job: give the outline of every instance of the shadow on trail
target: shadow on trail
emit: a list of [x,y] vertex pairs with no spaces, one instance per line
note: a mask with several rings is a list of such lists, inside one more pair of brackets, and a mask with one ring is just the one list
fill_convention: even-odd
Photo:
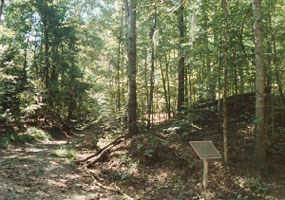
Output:
[[25,199],[33,199],[37,200],[44,199],[58,200],[67,199],[90,199],[96,192],[95,190],[89,191],[88,186],[93,180],[90,178],[82,177],[70,160],[53,156],[51,152],[66,145],[66,141],[51,141],[43,143],[30,145],[19,148],[3,151],[0,155],[0,200]]

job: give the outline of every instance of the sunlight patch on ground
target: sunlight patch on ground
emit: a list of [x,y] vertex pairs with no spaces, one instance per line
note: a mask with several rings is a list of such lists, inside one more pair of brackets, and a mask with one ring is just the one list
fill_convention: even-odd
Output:
[[8,155],[6,156],[2,156],[3,161],[6,159],[13,159],[18,158],[18,155]]
[[90,199],[94,199],[93,196],[94,198],[94,194],[72,194],[65,200],[81,200]]
[[49,150],[46,148],[40,148],[32,147],[28,147],[27,149],[26,147],[24,151],[30,153],[36,153],[43,152]]
[[62,167],[62,165],[54,161],[50,161],[48,166],[46,166],[45,170],[48,171],[55,170]]
[[44,144],[48,144],[59,145],[63,145],[67,144],[67,141],[65,140],[60,140],[56,141],[46,141],[42,143]]
[[62,190],[64,190],[65,187],[67,187],[66,182],[66,180],[65,179],[61,179],[53,180],[49,179],[48,181],[47,179],[47,184],[52,186],[56,186],[58,188]]
[[[162,123],[168,121],[168,117],[167,113],[156,113],[154,114],[153,115],[153,120],[151,116],[150,122],[151,121],[153,121],[154,124],[157,124]],[[140,122],[144,122],[147,123],[148,115],[144,115],[144,116],[143,120],[139,120]]]

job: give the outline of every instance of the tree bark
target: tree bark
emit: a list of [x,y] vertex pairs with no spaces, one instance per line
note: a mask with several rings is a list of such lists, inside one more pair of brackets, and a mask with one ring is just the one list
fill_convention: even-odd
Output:
[[228,5],[227,0],[223,0],[222,2],[222,6],[224,11],[224,24],[223,28],[224,40],[224,50],[223,48],[224,54],[224,84],[223,103],[223,130],[224,148],[224,160],[227,165],[228,161],[228,108],[227,104],[228,88],[228,68],[229,62],[228,43]]
[[[147,71],[148,73],[147,66],[147,48],[145,48],[144,55],[144,77],[145,85],[145,89],[146,97],[145,95],[146,101],[146,107],[149,108],[149,103],[150,105],[149,99],[149,95],[148,82],[148,78]],[[147,114],[147,127],[148,125],[149,123],[150,125],[150,115]]]
[[185,33],[184,14],[184,7],[183,3],[182,3],[177,11],[178,20],[179,38],[179,52],[178,71],[178,91],[177,108],[178,112],[183,110],[183,105],[185,101],[185,80],[184,82],[185,74],[185,57],[183,49],[183,46],[182,48],[185,38]]
[[[166,74],[165,76],[164,71],[162,65],[162,61],[159,62],[161,77],[162,77],[163,91],[165,101],[166,105],[167,115],[168,115],[168,119],[170,119],[170,107],[168,101],[168,94],[166,84]],[[166,73],[169,73],[166,71],[165,69]]]
[[[153,107],[154,103],[153,99],[154,95],[154,77],[155,59],[155,50],[154,43],[152,43],[151,54],[151,66],[150,83],[149,99],[148,110],[148,120],[147,124],[148,129],[153,123]],[[155,3],[154,19],[154,23],[152,29],[151,27],[150,36],[150,40],[152,41],[155,29],[156,29],[157,19],[157,14],[156,5]],[[150,119],[152,119],[151,121],[150,123]]]
[[0,9],[0,21],[1,23],[1,18],[3,13],[4,7],[4,2],[5,4],[4,0],[1,0]]
[[256,168],[263,172],[265,165],[265,157],[266,159],[265,152],[265,73],[263,55],[263,46],[262,25],[261,8],[261,4],[260,0],[252,0],[253,4],[254,29],[255,35],[255,46],[256,80],[256,119],[255,142],[255,160]]
[[167,62],[167,55],[165,54],[166,67],[166,71],[165,73],[167,74],[165,74],[167,89],[167,93],[168,99],[167,97],[168,111],[168,119],[172,118],[171,117],[171,102],[170,87],[169,72],[169,58]]
[[128,14],[128,28],[127,33],[128,61],[128,134],[131,136],[135,135],[138,131],[137,124],[137,103],[136,82],[136,75],[137,71],[136,66],[136,18],[136,12],[137,0],[130,0],[126,2]]
[[120,80],[121,82],[120,76],[121,64],[120,60],[121,62],[121,46],[122,38],[121,40],[122,35],[120,31],[120,34],[118,44],[118,53],[117,57],[118,55],[117,62],[117,111],[120,112],[121,110],[121,87]]
[[274,73],[276,80],[276,82],[279,94],[281,99],[281,103],[284,104],[285,100],[283,92],[282,82],[280,76],[279,72],[280,70],[277,66],[279,63],[277,59],[277,53],[276,42],[274,34],[273,33],[271,37],[273,52],[273,61],[274,69]]

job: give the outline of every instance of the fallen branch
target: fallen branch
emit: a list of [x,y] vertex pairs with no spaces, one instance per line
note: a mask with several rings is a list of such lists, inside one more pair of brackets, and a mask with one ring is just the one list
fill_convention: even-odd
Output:
[[106,159],[103,159],[107,157],[107,154],[109,154],[111,150],[112,147],[110,145],[110,147],[105,149],[102,151],[101,152],[101,153],[96,156],[95,159],[94,159],[83,166],[83,168],[87,167],[88,168],[92,165],[99,161],[102,161]]
[[110,152],[111,148],[116,145],[122,142],[124,137],[122,136],[121,136],[117,138],[101,149],[97,152],[91,155],[84,159],[76,161],[79,163],[84,162],[85,162],[95,157],[97,157],[91,161],[91,162],[84,166],[88,167],[97,162],[103,157]]

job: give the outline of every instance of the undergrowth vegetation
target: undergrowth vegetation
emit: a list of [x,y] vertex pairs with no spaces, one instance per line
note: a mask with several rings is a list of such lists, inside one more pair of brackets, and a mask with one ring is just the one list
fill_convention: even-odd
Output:
[[35,127],[30,127],[25,130],[25,131],[20,133],[14,132],[6,136],[0,138],[0,144],[1,148],[6,149],[11,144],[19,144],[34,143],[38,142],[51,140],[52,138],[50,134],[39,128]]
[[71,159],[76,157],[76,150],[70,147],[71,146],[65,146],[67,147],[62,147],[53,151],[52,151],[51,155],[57,157],[66,158]]

